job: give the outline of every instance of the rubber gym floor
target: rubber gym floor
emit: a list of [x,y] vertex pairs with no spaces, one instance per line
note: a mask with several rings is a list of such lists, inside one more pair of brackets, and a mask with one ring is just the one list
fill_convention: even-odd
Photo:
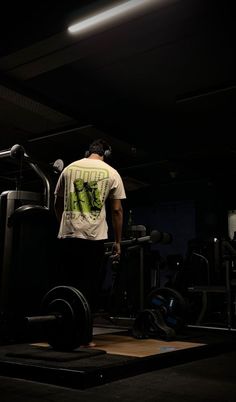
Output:
[[236,335],[235,331],[188,327],[172,341],[167,341],[159,339],[148,339],[140,340],[134,339],[128,331],[117,328],[95,327],[94,332],[95,348],[79,348],[70,353],[54,351],[47,343],[28,343],[0,345],[0,388],[1,402],[14,402],[55,401],[60,402],[71,401],[109,401],[113,400],[132,401],[163,401],[167,402],[178,401],[211,401],[236,402]]

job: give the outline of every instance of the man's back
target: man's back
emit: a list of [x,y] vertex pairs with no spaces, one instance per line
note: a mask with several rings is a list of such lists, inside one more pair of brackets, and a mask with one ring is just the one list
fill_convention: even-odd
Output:
[[96,240],[107,239],[107,229],[105,202],[108,197],[115,199],[120,199],[125,198],[123,184],[119,174],[115,169],[101,159],[85,158],[80,159],[80,160],[73,162],[64,169],[58,181],[55,191],[56,195],[64,198],[64,210],[60,226],[59,237],[75,237]]

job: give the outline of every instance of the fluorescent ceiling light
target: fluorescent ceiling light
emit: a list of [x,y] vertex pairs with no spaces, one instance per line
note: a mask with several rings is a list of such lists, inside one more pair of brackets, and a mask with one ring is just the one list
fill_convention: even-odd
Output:
[[120,16],[128,13],[134,10],[145,6],[145,7],[151,3],[155,3],[158,1],[154,0],[130,0],[112,8],[106,10],[93,16],[79,22],[68,27],[68,31],[71,33],[75,33],[80,32],[86,29],[106,21],[109,20],[114,19]]

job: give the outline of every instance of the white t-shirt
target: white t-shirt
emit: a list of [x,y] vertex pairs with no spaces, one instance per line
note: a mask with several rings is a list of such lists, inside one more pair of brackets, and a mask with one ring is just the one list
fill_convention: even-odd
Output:
[[60,238],[73,237],[94,240],[104,240],[108,238],[108,228],[106,220],[106,213],[105,202],[107,198],[120,199],[125,199],[126,197],[124,186],[121,178],[118,172],[104,161],[97,159],[84,158],[70,164],[64,169],[59,178],[56,186],[54,195],[64,197],[64,210],[61,221],[58,236]]

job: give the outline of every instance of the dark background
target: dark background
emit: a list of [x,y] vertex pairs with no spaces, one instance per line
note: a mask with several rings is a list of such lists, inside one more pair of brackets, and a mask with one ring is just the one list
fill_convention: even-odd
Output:
[[[21,144],[51,178],[53,190],[57,176],[53,174],[51,166],[56,159],[61,158],[66,164],[83,156],[90,142],[96,138],[103,137],[110,142],[113,152],[111,163],[122,174],[128,198],[124,203],[126,221],[129,209],[133,209],[134,223],[146,225],[148,231],[154,228],[173,233],[172,251],[184,253],[188,239],[197,236],[228,235],[227,212],[236,206],[235,184],[236,174],[235,103],[235,41],[234,36],[235,14],[232,2],[227,1],[191,0],[146,1],[142,7],[102,25],[97,26],[79,34],[72,35],[67,32],[68,25],[75,21],[100,12],[108,7],[120,5],[120,1],[77,1],[64,2],[52,1],[6,3],[1,13],[0,38],[0,150],[9,149],[15,144]],[[20,178],[22,188],[39,190],[42,183],[27,166],[21,166],[10,158],[0,158],[0,190],[4,191],[15,187]]]

